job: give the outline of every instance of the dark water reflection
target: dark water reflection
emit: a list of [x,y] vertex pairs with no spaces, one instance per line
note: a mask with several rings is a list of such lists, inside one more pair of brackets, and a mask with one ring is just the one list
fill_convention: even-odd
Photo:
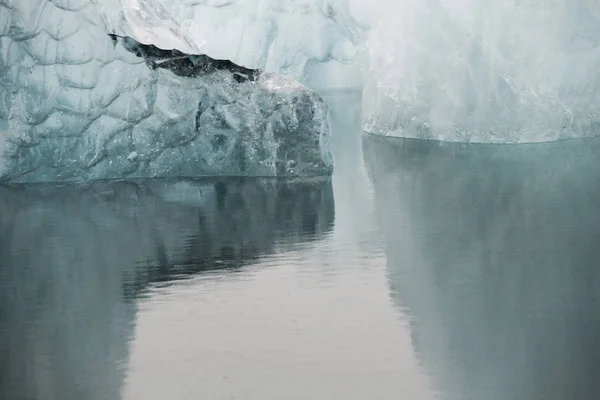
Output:
[[442,399],[577,399],[586,400],[598,398],[600,391],[600,223],[600,142],[596,140],[517,146],[499,146],[447,144],[367,136],[364,140],[364,157],[375,191],[375,202],[384,234],[391,294],[398,308],[409,316],[413,347]]
[[134,300],[151,284],[163,281],[168,282],[208,270],[227,268],[233,271],[268,254],[292,250],[305,241],[320,241],[334,226],[333,192],[330,180],[296,181],[258,180],[239,180],[159,182],[155,181],[98,183],[81,186],[46,186],[0,187],[0,399],[118,399],[125,377],[137,306]]

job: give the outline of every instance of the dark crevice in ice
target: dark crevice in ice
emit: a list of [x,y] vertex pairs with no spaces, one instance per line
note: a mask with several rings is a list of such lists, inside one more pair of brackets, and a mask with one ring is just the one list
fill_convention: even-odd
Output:
[[236,64],[229,60],[221,60],[215,59],[203,54],[188,54],[175,49],[171,50],[167,50],[161,49],[153,45],[148,45],[140,43],[133,38],[109,34],[115,46],[120,44],[128,51],[145,60],[147,65],[152,69],[161,68],[169,70],[178,76],[194,78],[214,72],[217,70],[224,70],[232,72],[235,80],[239,82],[243,82],[248,80],[255,81],[260,71],[256,69],[250,69]]

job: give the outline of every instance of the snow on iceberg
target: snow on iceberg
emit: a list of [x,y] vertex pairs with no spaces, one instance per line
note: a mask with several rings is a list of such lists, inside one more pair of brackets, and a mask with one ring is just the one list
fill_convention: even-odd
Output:
[[[112,10],[108,1],[98,4],[84,0],[0,0],[0,133],[0,180],[15,182],[68,181],[91,179],[215,175],[276,176],[326,175],[332,172],[327,109],[320,97],[291,80],[278,75],[243,68],[225,60],[215,60],[205,56],[185,53],[194,46],[177,32],[177,24],[163,21],[160,47],[142,43],[153,39],[138,21],[167,15],[161,7],[122,9],[125,21],[107,19],[103,11]],[[111,35],[107,33],[130,33],[134,38]]]

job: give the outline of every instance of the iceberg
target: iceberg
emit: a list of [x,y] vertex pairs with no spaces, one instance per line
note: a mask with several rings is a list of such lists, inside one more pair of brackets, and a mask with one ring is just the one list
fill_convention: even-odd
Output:
[[600,8],[596,2],[589,0],[516,1],[466,0],[376,0],[368,2],[356,0],[161,0],[192,43],[210,54],[256,68],[264,68],[291,76],[320,91],[331,88],[358,88],[363,91],[363,129],[370,133],[441,141],[507,143],[539,142],[596,136],[600,127],[597,68],[600,64]]
[[[362,124],[366,133],[455,142],[522,143],[596,136],[600,127],[600,101],[596,71],[600,61],[600,8],[590,0],[565,0],[495,3],[488,0],[379,0],[367,3],[357,0],[33,0],[0,0],[0,179],[26,181],[125,176],[132,177],[211,174],[288,175],[326,174],[331,172],[327,111],[324,102],[306,87],[323,93],[330,88],[357,89],[363,91]],[[212,60],[212,73],[183,76],[166,67],[202,62],[204,55]],[[139,49],[157,48],[170,54],[167,58],[187,57],[187,61],[151,60],[132,49],[131,43]],[[240,65],[259,71],[254,79],[240,79]],[[120,38],[115,45],[108,35]],[[197,114],[204,116],[197,126]]]
[[0,0],[0,181],[17,182],[77,181],[95,179],[164,177],[191,177],[208,175],[255,176],[313,176],[330,174],[332,170],[327,106],[318,95],[290,79],[277,74],[242,67],[231,61],[215,59],[201,53],[160,4],[152,1],[138,1],[34,0],[30,1]]
[[519,1],[445,0],[434,1],[412,0],[381,0],[376,4],[379,11],[367,39],[368,65],[365,81],[363,108],[363,125],[367,132],[396,136],[447,141],[512,143],[548,141],[598,135],[600,126],[600,99],[598,95],[600,58],[600,9],[597,2],[586,0]]
[[[202,52],[217,58],[230,59],[236,63],[280,73],[311,84],[311,87],[356,85],[361,78],[354,61],[364,39],[364,33],[369,24],[368,14],[363,11],[372,8],[362,4],[363,0],[305,0],[301,1],[279,0],[161,0],[161,4],[177,22],[186,36]],[[327,73],[329,64],[334,71]]]
[[600,118],[596,71],[600,61],[599,6],[591,0],[513,1],[495,2],[488,0],[379,0],[368,2],[353,0],[160,0],[191,42],[205,53],[256,68],[263,68],[290,76],[319,91],[332,88],[356,88],[363,91],[363,129],[370,133],[440,141],[507,143],[540,142],[598,135]]

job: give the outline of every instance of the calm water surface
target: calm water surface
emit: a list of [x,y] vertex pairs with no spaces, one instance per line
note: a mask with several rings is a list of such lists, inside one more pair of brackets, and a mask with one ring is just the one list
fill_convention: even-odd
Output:
[[475,400],[536,399],[596,399],[600,390],[600,152],[597,140],[518,146],[455,145],[363,136],[358,128],[359,99],[349,94],[332,97],[336,173],[331,180],[220,180],[96,183],[83,186],[0,187],[0,399],[140,399],[471,399]]

